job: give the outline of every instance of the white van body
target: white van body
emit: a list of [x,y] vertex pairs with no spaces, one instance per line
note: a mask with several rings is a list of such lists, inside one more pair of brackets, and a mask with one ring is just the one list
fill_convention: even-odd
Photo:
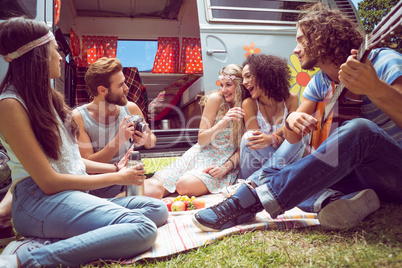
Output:
[[[203,79],[192,90],[188,90],[183,98],[190,98],[199,93],[218,89],[216,83],[219,70],[224,66],[231,63],[241,64],[245,59],[246,49],[251,47],[252,42],[257,50],[265,54],[272,54],[289,59],[295,46],[296,22],[281,18],[282,14],[299,14],[297,10],[289,8],[290,5],[315,2],[320,0],[288,0],[272,1],[250,0],[246,1],[234,0],[84,0],[62,0],[59,26],[67,40],[72,28],[78,36],[91,35],[118,36],[118,40],[155,40],[159,37],[182,37],[201,38],[203,69]],[[153,99],[168,84],[182,74],[154,74],[146,71],[140,74],[147,88],[149,101]],[[54,0],[15,0],[22,6],[29,6],[36,2],[36,20],[44,21],[54,30]],[[338,8],[347,14],[357,22],[358,14],[350,0],[322,0],[323,3],[333,8]],[[161,18],[157,13],[170,6],[178,5],[178,14],[171,19]],[[4,76],[7,64],[1,59],[0,79]],[[63,92],[65,88],[57,88]],[[63,83],[57,84],[63,87]]]
[[[292,60],[293,50],[296,44],[296,23],[297,15],[301,12],[296,8],[302,4],[320,1],[317,0],[167,0],[62,0],[61,5],[60,19],[58,26],[68,42],[71,28],[79,38],[85,35],[96,36],[117,36],[119,40],[158,40],[158,37],[200,38],[203,69],[202,78],[192,85],[183,95],[176,111],[187,113],[182,129],[193,129],[191,141],[195,142],[197,138],[197,122],[188,123],[193,115],[200,115],[200,109],[193,108],[198,105],[198,97],[206,92],[219,89],[216,83],[218,79],[218,73],[225,65],[233,63],[242,64],[248,53],[257,53],[272,54],[287,59],[293,72],[292,91],[300,95],[305,85],[299,85],[295,76],[300,72],[304,72],[297,66],[293,66],[299,61]],[[140,72],[141,78],[147,89],[148,103],[153,99],[166,87],[184,74]],[[35,20],[46,21],[51,29],[55,30],[55,0],[36,0]],[[358,21],[358,14],[350,0],[321,0],[328,6],[339,9],[347,14],[353,20]],[[64,87],[64,75],[54,83],[56,88],[67,96],[72,94],[69,89]],[[13,1],[22,6],[34,6],[35,0],[2,0]],[[8,64],[0,58],[0,79],[4,76]],[[167,138],[168,144],[172,142]]]

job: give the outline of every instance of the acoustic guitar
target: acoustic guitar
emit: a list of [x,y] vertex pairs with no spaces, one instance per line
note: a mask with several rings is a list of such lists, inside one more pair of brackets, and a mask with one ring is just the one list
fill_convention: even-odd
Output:
[[[359,117],[362,103],[360,96],[348,91],[342,83],[336,85],[333,81],[329,90],[328,88],[327,94],[323,101],[317,103],[315,117],[318,121],[317,130],[312,132],[310,136],[309,146],[307,148],[307,153],[311,153],[319,147],[337,127],[341,126],[343,122]],[[362,62],[366,60],[371,50],[377,47],[385,46],[391,43],[393,38],[397,36],[397,33],[400,33],[402,28],[402,0],[397,5],[393,7],[387,16],[384,17],[371,34],[370,40],[367,35],[357,54],[357,59]]]

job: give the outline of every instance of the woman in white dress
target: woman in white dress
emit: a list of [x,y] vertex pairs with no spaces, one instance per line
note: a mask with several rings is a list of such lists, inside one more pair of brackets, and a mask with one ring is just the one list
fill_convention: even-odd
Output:
[[210,193],[218,193],[225,187],[234,183],[238,174],[239,168],[239,158],[240,154],[239,150],[240,140],[243,133],[243,118],[244,112],[240,106],[248,92],[242,87],[242,67],[235,64],[226,65],[219,73],[221,88],[219,91],[208,94],[201,104],[205,106],[203,110],[202,118],[200,124],[198,138],[198,143],[188,150],[184,155],[167,167],[155,173],[153,177],[145,181],[145,195],[157,198],[161,198],[176,191],[179,195],[198,196]]

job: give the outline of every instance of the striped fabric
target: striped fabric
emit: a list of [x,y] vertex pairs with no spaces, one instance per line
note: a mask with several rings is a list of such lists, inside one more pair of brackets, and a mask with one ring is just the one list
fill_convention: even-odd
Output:
[[[385,48],[381,48],[372,51],[369,56],[370,61],[371,60],[379,78],[389,84],[392,84],[398,77],[402,76],[402,55],[391,49]],[[375,123],[386,132],[401,146],[402,144],[402,130],[381,110],[373,103],[371,101],[367,96],[362,96],[363,104],[361,109],[361,113],[362,117],[367,118]]]
[[[120,263],[125,264],[133,263],[141,259],[157,258],[167,256],[199,247],[203,245],[210,244],[216,240],[232,234],[246,232],[246,231],[284,229],[300,228],[317,225],[319,224],[316,214],[310,213],[306,213],[297,208],[295,208],[273,220],[265,210],[257,214],[255,221],[227,229],[220,232],[203,232],[192,223],[190,212],[184,212],[183,215],[170,215],[166,224],[158,229],[158,236],[155,245],[149,250],[140,255],[128,260],[120,261]],[[206,201],[206,205],[210,206],[223,200],[223,195],[219,194],[209,195],[200,197]]]

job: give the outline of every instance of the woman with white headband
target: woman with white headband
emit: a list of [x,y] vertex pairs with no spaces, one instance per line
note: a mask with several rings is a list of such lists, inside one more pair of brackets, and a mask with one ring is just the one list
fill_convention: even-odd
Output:
[[[13,222],[16,231],[27,239],[11,242],[5,249],[0,257],[0,263],[5,263],[7,267],[39,267],[76,266],[100,259],[121,259],[130,258],[149,249],[156,242],[157,228],[165,223],[168,215],[166,205],[159,200],[146,197],[128,197],[106,200],[87,194],[86,191],[112,185],[138,184],[138,181],[144,179],[144,172],[123,167],[117,173],[115,165],[92,162],[81,158],[75,138],[77,128],[61,95],[51,87],[50,80],[60,77],[60,66],[61,58],[58,52],[58,46],[52,34],[44,23],[22,18],[12,18],[0,24],[0,53],[9,64],[7,73],[0,86],[0,139],[11,160],[8,163],[12,172],[12,190],[13,194],[12,209]],[[90,176],[86,173],[104,173]]]
[[239,169],[239,150],[240,140],[243,133],[243,117],[244,113],[241,108],[241,104],[247,93],[244,89],[242,83],[241,66],[236,64],[229,64],[219,72],[220,88],[219,92],[212,92],[200,101],[204,107],[199,129],[198,142],[177,160],[167,167],[155,173],[153,177],[145,181],[145,195],[157,198],[161,198],[176,191],[179,195],[198,196],[210,193],[218,193],[225,187],[233,183],[236,179]]

